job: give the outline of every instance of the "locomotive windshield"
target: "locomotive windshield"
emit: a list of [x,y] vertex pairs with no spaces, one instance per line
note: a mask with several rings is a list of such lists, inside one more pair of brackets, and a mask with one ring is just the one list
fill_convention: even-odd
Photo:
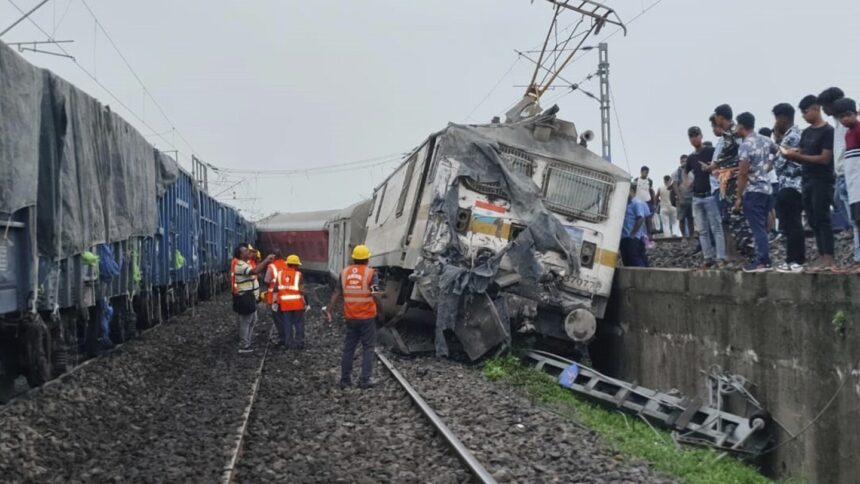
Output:
[[553,211],[593,222],[599,222],[607,218],[609,207],[609,201],[614,184],[610,176],[589,170],[570,166],[560,166],[554,165],[549,167],[546,174],[543,192],[546,205]]

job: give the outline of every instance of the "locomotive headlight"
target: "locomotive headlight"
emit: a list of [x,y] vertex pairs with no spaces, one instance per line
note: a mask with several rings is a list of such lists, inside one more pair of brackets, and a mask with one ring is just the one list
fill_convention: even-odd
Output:
[[580,252],[580,266],[586,268],[591,269],[594,264],[596,252],[597,247],[595,243],[584,241],[582,244]]

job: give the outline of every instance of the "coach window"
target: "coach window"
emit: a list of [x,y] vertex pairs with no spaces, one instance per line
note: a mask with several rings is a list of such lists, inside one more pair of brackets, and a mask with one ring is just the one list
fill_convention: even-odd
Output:
[[417,158],[417,153],[415,153],[408,162],[405,173],[401,191],[397,204],[395,217],[399,217],[403,214],[409,190],[411,185],[411,181],[413,174]]
[[387,181],[382,187],[382,191],[379,197],[379,202],[376,213],[375,219],[375,223],[378,224],[379,220],[379,216],[382,210],[382,208],[384,201],[385,195],[387,188]]

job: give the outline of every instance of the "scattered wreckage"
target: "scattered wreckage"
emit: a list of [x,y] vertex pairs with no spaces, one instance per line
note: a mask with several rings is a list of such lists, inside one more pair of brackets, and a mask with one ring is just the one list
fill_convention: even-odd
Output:
[[[711,447],[747,458],[756,458],[774,443],[773,420],[746,388],[746,380],[738,375],[726,375],[716,366],[707,373],[709,396],[707,405],[698,398],[690,398],[678,395],[676,391],[665,393],[606,376],[591,368],[555,355],[540,351],[529,351],[524,357],[525,362],[557,378],[559,384],[577,395],[646,419],[672,431],[672,437],[677,442]],[[742,416],[724,410],[731,396],[741,399],[746,406],[755,410],[748,416]]]

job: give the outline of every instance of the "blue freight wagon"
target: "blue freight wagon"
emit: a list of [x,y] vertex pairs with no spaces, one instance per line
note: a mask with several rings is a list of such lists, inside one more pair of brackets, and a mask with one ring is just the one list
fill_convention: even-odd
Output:
[[0,193],[0,402],[10,396],[16,377],[25,376],[31,386],[39,385],[82,361],[195,304],[200,296],[207,298],[227,286],[232,249],[240,242],[253,240],[254,227],[235,210],[210,197],[172,158],[154,148],[128,123],[99,102],[51,72],[34,67],[0,41],[0,179],[5,181]]

